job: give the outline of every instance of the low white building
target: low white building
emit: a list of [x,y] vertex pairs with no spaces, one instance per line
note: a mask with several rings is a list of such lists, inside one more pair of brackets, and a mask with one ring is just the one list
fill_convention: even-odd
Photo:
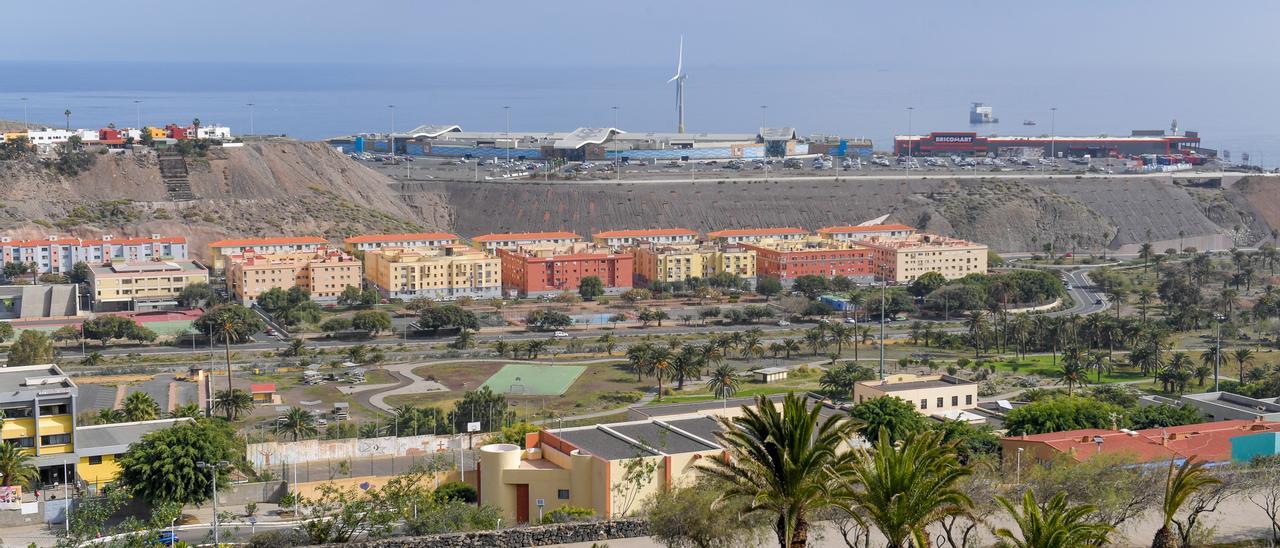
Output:
[[218,126],[201,126],[197,129],[197,133],[196,137],[199,139],[231,139],[232,136],[230,128],[225,126]]
[[[80,135],[78,130],[74,131],[51,128],[42,128],[28,130],[27,137],[29,141],[32,145],[46,148],[52,146],[68,142],[72,136]],[[95,132],[94,139],[98,138]]]

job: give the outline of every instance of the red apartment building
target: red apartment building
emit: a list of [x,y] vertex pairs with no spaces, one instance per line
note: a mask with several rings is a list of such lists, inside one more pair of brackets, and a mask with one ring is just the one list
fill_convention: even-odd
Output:
[[503,290],[525,296],[538,296],[558,294],[567,291],[577,291],[582,278],[595,275],[602,281],[607,295],[620,293],[632,288],[633,257],[631,253],[611,253],[606,247],[580,242],[566,244],[547,244],[520,246],[514,249],[497,248],[496,252],[501,261]]
[[797,241],[783,241],[773,240],[755,243],[745,243],[740,245],[756,252],[757,277],[775,277],[785,286],[789,286],[798,276],[813,275],[826,277],[843,276],[860,281],[871,281],[876,272],[873,250],[861,246],[828,240],[809,239]]

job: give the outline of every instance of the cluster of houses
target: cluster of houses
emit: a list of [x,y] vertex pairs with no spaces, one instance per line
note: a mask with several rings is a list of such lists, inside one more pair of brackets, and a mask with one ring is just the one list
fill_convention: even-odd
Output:
[[3,141],[7,142],[24,139],[39,151],[46,152],[59,145],[69,142],[74,138],[79,138],[82,143],[115,147],[147,140],[160,144],[172,144],[178,141],[194,139],[232,140],[230,127],[217,125],[193,125],[182,126],[172,123],[162,127],[124,128],[109,127],[97,129],[63,129],[46,127],[3,132]]

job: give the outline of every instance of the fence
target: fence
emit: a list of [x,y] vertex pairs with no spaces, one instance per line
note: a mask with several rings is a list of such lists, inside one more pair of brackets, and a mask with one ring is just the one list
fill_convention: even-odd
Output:
[[332,461],[348,461],[353,463],[380,457],[418,457],[445,454],[451,450],[472,448],[470,436],[449,436],[421,435],[417,436],[337,439],[331,440],[304,440],[293,442],[267,442],[248,444],[246,448],[246,459],[259,471],[284,464],[293,465],[305,463]]

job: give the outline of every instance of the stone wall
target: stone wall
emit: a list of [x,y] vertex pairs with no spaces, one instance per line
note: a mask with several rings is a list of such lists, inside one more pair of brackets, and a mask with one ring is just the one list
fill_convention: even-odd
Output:
[[647,522],[635,518],[603,522],[570,523],[518,528],[417,537],[403,537],[383,539],[342,545],[346,548],[516,548],[522,547],[554,545],[648,536]]

